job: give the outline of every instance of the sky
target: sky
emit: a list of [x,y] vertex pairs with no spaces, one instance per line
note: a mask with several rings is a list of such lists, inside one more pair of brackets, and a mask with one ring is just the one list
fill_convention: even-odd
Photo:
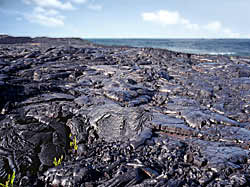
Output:
[[38,36],[61,37],[102,38],[250,38],[250,0],[211,0],[207,1],[203,0],[0,0],[0,34],[6,34],[16,36],[30,36],[34,37]]

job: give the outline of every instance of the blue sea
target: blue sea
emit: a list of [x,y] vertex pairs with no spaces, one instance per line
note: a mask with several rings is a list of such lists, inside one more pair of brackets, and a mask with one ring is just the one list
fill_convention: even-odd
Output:
[[141,47],[145,47],[160,48],[180,52],[199,54],[223,55],[238,56],[250,56],[250,39],[87,39],[90,41],[99,44],[111,46],[124,46]]

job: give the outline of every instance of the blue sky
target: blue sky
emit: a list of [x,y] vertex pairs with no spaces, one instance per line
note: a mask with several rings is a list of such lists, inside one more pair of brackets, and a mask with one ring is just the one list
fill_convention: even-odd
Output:
[[34,36],[69,37],[96,38],[250,38],[250,0],[211,0],[207,1],[203,0],[0,0],[0,33],[18,36]]

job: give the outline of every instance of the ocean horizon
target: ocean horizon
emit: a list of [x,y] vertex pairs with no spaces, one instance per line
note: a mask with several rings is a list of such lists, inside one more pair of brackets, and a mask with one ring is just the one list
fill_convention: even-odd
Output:
[[89,38],[85,40],[87,40],[97,44],[105,45],[110,46],[122,46],[141,47],[158,48],[163,49],[167,49],[172,51],[188,53],[199,54],[219,55],[242,56],[250,56],[250,39],[237,39],[235,38],[231,39],[224,38],[226,39],[220,38],[198,38],[192,39],[178,38],[174,39],[174,38],[169,39],[165,38]]

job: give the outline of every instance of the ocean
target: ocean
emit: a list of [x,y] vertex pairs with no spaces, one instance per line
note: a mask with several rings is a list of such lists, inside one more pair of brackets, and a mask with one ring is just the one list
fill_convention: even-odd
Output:
[[188,53],[201,54],[221,55],[240,56],[250,56],[250,39],[87,39],[90,41],[99,44],[111,46],[115,45],[120,46],[144,47],[160,48],[175,51]]

